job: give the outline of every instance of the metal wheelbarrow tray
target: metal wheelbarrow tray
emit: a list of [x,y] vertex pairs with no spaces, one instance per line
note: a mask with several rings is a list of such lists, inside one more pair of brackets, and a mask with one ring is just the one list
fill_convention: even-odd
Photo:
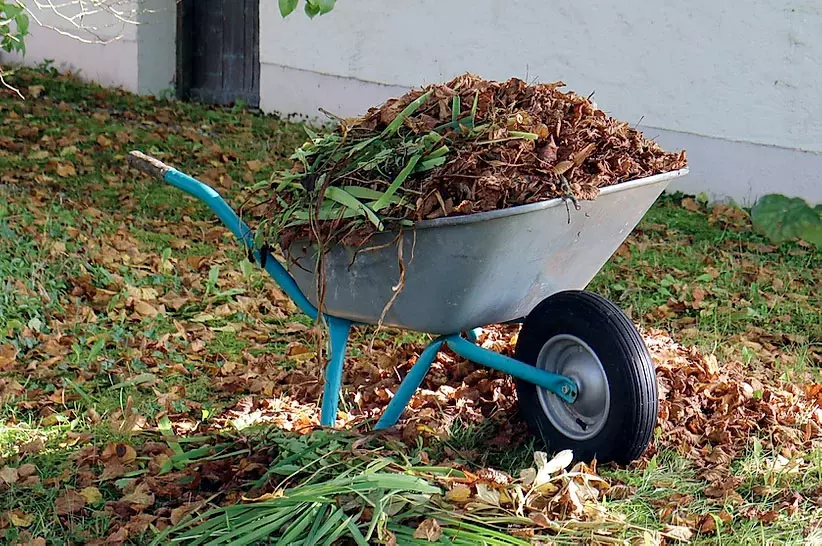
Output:
[[[324,257],[324,310],[327,314],[366,324],[377,324],[383,310],[393,296],[400,277],[398,237],[402,239],[405,280],[383,321],[384,325],[434,334],[448,334],[523,318],[541,301],[556,292],[585,287],[620,245],[671,180],[684,173],[677,171],[606,187],[595,201],[579,201],[580,211],[564,199],[556,199],[494,211],[420,222],[400,235],[393,233],[379,233],[361,249],[338,246],[329,250]],[[317,306],[316,249],[304,242],[293,244],[286,253],[290,272],[303,292]]]
[[[627,462],[639,457],[648,445],[656,423],[658,401],[654,367],[644,342],[633,324],[615,304],[598,295],[582,291],[635,226],[672,179],[687,174],[686,168],[604,188],[595,201],[579,201],[579,210],[562,198],[495,211],[419,222],[402,233],[379,233],[362,249],[335,246],[323,258],[325,292],[321,311],[317,309],[316,247],[302,240],[285,249],[288,270],[265,250],[253,250],[253,233],[214,189],[140,152],[131,152],[130,164],[183,190],[207,204],[291,298],[311,319],[322,317],[329,327],[330,357],[326,366],[321,422],[325,426],[335,425],[346,346],[351,324],[378,324],[389,301],[382,324],[437,335],[408,372],[375,428],[394,426],[443,345],[469,360],[511,374],[516,380],[521,412],[533,433],[552,450],[573,449],[576,459]],[[513,359],[476,345],[476,327],[512,321],[523,322]],[[405,269],[404,282],[400,283],[400,258]]]

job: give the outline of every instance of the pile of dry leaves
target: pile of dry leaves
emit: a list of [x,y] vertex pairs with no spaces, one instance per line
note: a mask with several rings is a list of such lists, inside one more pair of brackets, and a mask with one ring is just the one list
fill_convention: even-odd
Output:
[[[406,186],[420,195],[414,216],[416,220],[499,209],[552,198],[572,195],[578,199],[595,199],[601,188],[630,180],[683,168],[686,164],[685,152],[667,153],[636,129],[607,115],[591,99],[560,90],[564,82],[530,85],[516,77],[504,82],[489,81],[467,73],[445,84],[436,84],[409,93],[370,110],[365,117],[351,124],[350,130],[382,131],[407,105],[429,91],[430,99],[405,122],[409,129],[420,132],[434,130],[454,117],[452,106],[454,97],[460,96],[459,104],[471,106],[476,97],[476,117],[474,127],[487,123],[492,128],[482,140],[461,127],[449,128],[443,133],[454,153],[445,164]],[[517,138],[518,132],[536,135],[537,139]]]
[[257,187],[273,226],[269,240],[285,233],[285,244],[298,235],[320,239],[322,232],[345,240],[346,232],[358,226],[367,231],[396,227],[425,219],[495,210],[560,197],[589,200],[597,198],[600,188],[686,167],[685,152],[667,153],[628,124],[609,117],[588,98],[560,90],[563,82],[529,85],[516,77],[504,82],[489,81],[467,73],[447,83],[431,85],[390,100],[358,119],[342,120],[333,132],[321,136],[315,135],[295,152],[293,169],[276,174],[273,182]]

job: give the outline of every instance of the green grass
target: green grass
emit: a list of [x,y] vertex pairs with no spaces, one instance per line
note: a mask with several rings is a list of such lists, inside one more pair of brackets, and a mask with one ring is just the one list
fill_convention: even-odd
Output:
[[[696,537],[694,544],[804,544],[802,534],[822,518],[822,508],[811,500],[800,497],[795,510],[786,508],[785,500],[795,493],[807,493],[819,485],[819,449],[809,454],[817,463],[797,474],[768,470],[768,460],[772,461],[775,454],[758,452],[754,448],[733,466],[733,474],[742,482],[736,489],[740,500],[736,501],[731,497],[707,498],[703,493],[706,483],[698,477],[691,463],[680,455],[672,452],[660,453],[645,470],[608,470],[603,474],[632,488],[629,498],[608,502],[608,508],[623,514],[636,525],[653,528],[659,525],[660,515],[668,510],[667,523],[676,523],[676,518],[686,518],[695,514],[699,517],[722,510],[727,511],[734,519],[722,523],[717,534]],[[774,522],[766,524],[756,517],[744,517],[745,513],[754,510],[763,513],[773,511],[779,514]],[[763,488],[770,492],[763,494]]]
[[[630,311],[635,321],[644,326],[662,327],[704,350],[712,353],[731,336],[744,334],[755,328],[771,331],[776,323],[780,333],[797,336],[805,341],[790,343],[789,352],[796,356],[796,369],[804,372],[811,371],[807,351],[809,345],[822,343],[822,308],[819,303],[817,272],[822,268],[822,253],[809,251],[791,243],[773,247],[762,237],[749,229],[741,230],[709,225],[704,214],[686,210],[678,205],[678,198],[666,197],[661,199],[648,213],[627,245],[629,252],[615,255],[594,280],[590,288],[612,299]],[[686,307],[674,316],[665,316],[659,307],[670,304],[671,300]],[[702,305],[697,310],[691,307],[696,291],[703,291]]]

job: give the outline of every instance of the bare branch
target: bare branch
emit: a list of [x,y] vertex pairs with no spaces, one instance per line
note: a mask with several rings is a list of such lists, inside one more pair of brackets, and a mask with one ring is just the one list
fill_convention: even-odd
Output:
[[[51,11],[61,18],[79,28],[87,28],[82,26],[82,18],[102,13],[105,13],[112,16],[117,20],[123,23],[130,24],[139,24],[134,18],[130,18],[126,13],[129,12],[133,16],[137,14],[137,10],[132,8],[128,10],[118,9],[118,6],[122,4],[127,6],[133,2],[121,0],[69,0],[60,4],[56,4],[51,0],[44,2],[41,0],[35,0],[35,4],[39,9]],[[79,7],[79,12],[71,16],[67,16],[65,12]]]
[[[138,25],[138,10],[132,6],[136,3],[132,0],[66,0],[62,2],[56,2],[52,0],[34,0],[34,4],[24,4],[24,8],[32,20],[39,26],[53,31],[59,34],[87,44],[108,44],[119,40],[123,37],[119,32],[113,37],[106,37],[102,31],[117,27],[121,28],[128,24]],[[58,26],[45,23],[38,14],[49,13],[67,24]],[[89,23],[91,18],[109,22],[102,26]],[[92,35],[91,39],[82,34]]]
[[25,98],[19,90],[8,83],[6,81],[4,78],[5,73],[3,71],[1,66],[0,69],[0,86],[4,87],[12,91],[17,94],[20,99],[25,100]]

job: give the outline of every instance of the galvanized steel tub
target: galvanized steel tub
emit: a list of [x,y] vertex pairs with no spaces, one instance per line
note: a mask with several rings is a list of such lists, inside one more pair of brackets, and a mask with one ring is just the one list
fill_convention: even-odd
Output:
[[[418,222],[401,235],[406,280],[382,321],[383,325],[437,334],[451,334],[490,324],[506,322],[524,317],[543,299],[559,291],[584,288],[621,244],[672,179],[688,174],[687,168],[606,187],[595,201],[579,201],[580,211],[561,198],[494,211]],[[368,250],[339,246],[333,248],[324,256],[325,290],[322,311],[329,315],[367,324],[377,324],[384,309],[395,293],[400,277],[398,233],[380,233],[367,243]],[[317,307],[316,248],[305,242],[296,242],[286,252],[288,268],[302,291]]]

